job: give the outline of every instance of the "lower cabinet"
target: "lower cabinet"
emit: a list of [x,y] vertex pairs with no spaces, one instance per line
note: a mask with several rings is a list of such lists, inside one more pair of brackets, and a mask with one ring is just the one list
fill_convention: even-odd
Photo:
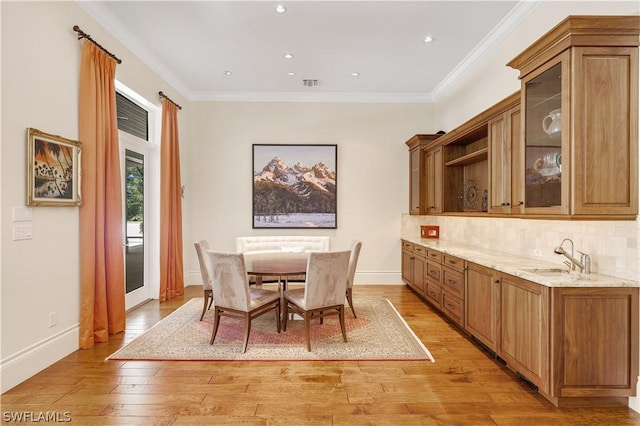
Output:
[[426,260],[425,258],[426,248],[408,242],[404,241],[402,243],[402,280],[415,291],[421,295],[425,295],[425,268]]
[[466,280],[465,289],[465,316],[464,329],[492,351],[497,351],[499,318],[498,314],[499,300],[499,278],[494,270],[473,263],[467,262]]
[[605,405],[628,405],[628,396],[635,396],[639,370],[640,315],[639,311],[640,289],[632,287],[549,287],[411,243],[403,242],[403,279],[429,303],[506,363],[507,367],[537,387],[538,391],[556,406]]
[[499,274],[500,300],[499,316],[500,322],[498,353],[511,369],[517,371],[538,387],[539,391],[549,393],[549,346],[550,342],[549,287],[544,286],[506,274]]

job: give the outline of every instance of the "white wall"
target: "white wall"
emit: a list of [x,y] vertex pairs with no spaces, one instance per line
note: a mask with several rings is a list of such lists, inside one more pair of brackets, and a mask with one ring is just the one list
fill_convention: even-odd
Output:
[[[189,215],[185,225],[185,239],[191,241],[185,246],[187,282],[200,283],[200,276],[193,241],[207,238],[214,249],[235,251],[235,236],[276,234],[281,235],[311,234],[331,236],[333,249],[348,248],[354,238],[362,239],[363,246],[359,262],[357,283],[400,283],[399,265],[401,213],[408,209],[408,151],[404,142],[417,133],[437,132],[432,123],[432,105],[422,104],[298,103],[243,103],[193,102],[191,106],[191,142],[183,154],[186,178],[185,202],[189,207]],[[295,144],[338,144],[337,229],[289,230],[252,229],[252,143]]]
[[[78,85],[81,45],[72,29],[75,23],[124,61],[117,68],[117,78],[146,98],[159,105],[158,91],[163,91],[180,103],[185,103],[167,84],[130,53],[116,40],[72,2],[0,2],[1,14],[2,92],[1,129],[1,180],[3,184],[0,197],[1,215],[1,313],[0,322],[2,341],[0,356],[3,392],[78,348],[79,300],[79,209],[75,207],[33,207],[32,214],[33,239],[23,241],[12,241],[12,208],[26,206],[26,128],[31,127],[72,139],[78,138]],[[52,311],[57,313],[57,325],[49,328],[49,315]],[[179,114],[187,118],[186,108]]]

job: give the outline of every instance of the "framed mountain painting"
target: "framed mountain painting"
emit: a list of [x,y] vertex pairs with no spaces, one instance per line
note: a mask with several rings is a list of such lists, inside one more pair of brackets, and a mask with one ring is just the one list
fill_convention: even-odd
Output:
[[337,199],[336,195],[337,185],[337,145],[307,145],[299,144],[285,145],[253,144],[253,215],[253,228],[336,228]]

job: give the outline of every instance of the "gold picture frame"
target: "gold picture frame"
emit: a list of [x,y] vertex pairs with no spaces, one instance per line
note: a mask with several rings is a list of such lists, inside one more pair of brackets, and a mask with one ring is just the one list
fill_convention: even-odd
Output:
[[82,204],[80,188],[81,170],[81,156],[82,146],[81,142],[46,133],[33,128],[27,128],[27,206],[78,206]]

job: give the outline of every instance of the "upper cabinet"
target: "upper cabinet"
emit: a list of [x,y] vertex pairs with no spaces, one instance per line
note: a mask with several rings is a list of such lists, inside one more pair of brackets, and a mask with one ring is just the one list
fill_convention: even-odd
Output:
[[638,212],[638,182],[639,68],[640,18],[636,16],[569,16],[514,59],[508,65],[520,71],[521,90],[489,108],[431,143],[423,144],[424,135],[417,135],[409,141],[412,169],[411,212],[417,214],[436,214],[566,219],[636,220]]
[[640,19],[636,16],[569,16],[507,65],[520,70],[524,175],[524,215],[569,215],[573,217],[634,218],[638,212],[638,50],[640,30]]
[[423,135],[416,135],[406,142],[409,149],[409,162],[410,172],[409,181],[410,199],[409,210],[410,214],[422,215],[428,213],[427,198],[427,188],[428,184],[433,185],[432,179],[427,177],[426,148],[441,135],[435,134],[425,134]]

